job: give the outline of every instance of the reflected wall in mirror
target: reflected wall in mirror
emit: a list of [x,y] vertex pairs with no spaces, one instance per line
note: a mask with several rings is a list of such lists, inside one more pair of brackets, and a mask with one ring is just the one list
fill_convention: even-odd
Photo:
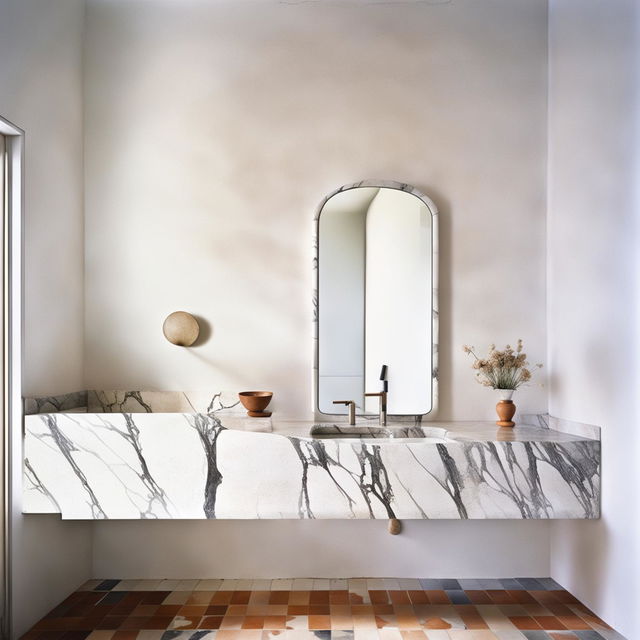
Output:
[[363,394],[382,391],[381,370],[386,364],[387,412],[391,415],[424,415],[434,409],[437,362],[437,310],[436,289],[437,265],[437,210],[432,201],[409,185],[386,181],[365,181],[343,187],[327,197],[319,208],[317,221],[316,409],[322,414],[344,414],[348,407],[335,405],[334,401],[355,400],[358,414],[378,412],[378,398],[365,398]]

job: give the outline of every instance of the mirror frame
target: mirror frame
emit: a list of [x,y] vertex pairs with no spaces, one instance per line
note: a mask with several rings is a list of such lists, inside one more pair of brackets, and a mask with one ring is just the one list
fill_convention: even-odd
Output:
[[[431,329],[432,341],[432,365],[431,386],[432,408],[427,414],[405,414],[393,417],[407,420],[413,416],[417,422],[421,422],[421,416],[434,415],[437,409],[438,399],[439,312],[438,303],[438,267],[439,263],[438,240],[438,211],[436,206],[430,198],[414,187],[408,184],[390,180],[369,179],[345,185],[333,191],[322,200],[316,211],[314,219],[314,251],[313,264],[314,280],[313,303],[314,344],[313,369],[313,411],[315,416],[334,416],[343,414],[333,414],[320,412],[319,403],[319,248],[320,216],[325,205],[330,198],[342,192],[363,187],[386,188],[398,190],[414,195],[424,203],[432,215],[432,279],[431,285],[432,297]],[[375,414],[366,414],[367,417],[375,417]]]

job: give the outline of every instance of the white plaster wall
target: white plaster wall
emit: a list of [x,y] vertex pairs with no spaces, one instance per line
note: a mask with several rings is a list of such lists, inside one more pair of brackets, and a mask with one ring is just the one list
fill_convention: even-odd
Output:
[[548,557],[549,529],[546,522],[500,521],[404,521],[402,535],[389,536],[386,521],[349,520],[321,521],[222,521],[194,521],[114,522],[94,523],[94,575],[129,578],[237,577],[242,578],[307,577],[474,577],[545,576],[549,573]]
[[640,387],[638,383],[638,214],[640,102],[638,98],[639,43],[639,5],[632,0],[552,0],[550,4],[550,57],[548,283],[549,318],[550,414],[602,426],[603,453],[602,520],[590,522],[557,522],[552,527],[552,576],[626,636],[635,639],[640,626],[639,603],[640,546],[638,535],[640,523],[638,409]]
[[[407,181],[433,197],[441,213],[441,419],[493,418],[495,398],[476,382],[461,344],[507,343],[523,337],[534,362],[545,359],[546,2],[542,0],[457,0],[450,4],[287,3],[115,0],[88,0],[86,42],[86,381],[89,388],[221,389],[266,388],[274,390],[273,410],[292,416],[309,416],[311,403],[312,219],[321,197],[338,186],[361,178],[378,177]],[[191,350],[172,346],[161,335],[162,319],[177,308],[192,311],[210,324],[210,338]],[[545,390],[534,385],[517,395],[522,410],[546,407]]]
[[[85,43],[86,381],[88,388],[202,389],[267,388],[276,392],[272,408],[281,415],[308,416],[311,408],[312,224],[315,209],[325,194],[348,182],[374,177],[408,181],[433,198],[441,214],[441,374],[440,417],[449,419],[494,418],[495,397],[477,384],[460,344],[508,343],[523,337],[534,362],[545,359],[545,252],[547,13],[545,0],[459,0],[446,4],[293,3],[114,0],[88,0]],[[405,535],[391,539],[383,522],[94,523],[94,575],[358,575],[543,575],[548,573],[548,523],[467,522],[411,522]],[[210,324],[210,338],[191,350],[174,347],[161,337],[162,318],[175,309],[191,311]],[[517,394],[520,408],[533,411],[546,408],[546,390],[533,386]]]
[[[26,131],[25,204],[25,240],[24,393],[31,394],[59,393],[84,388],[82,354],[84,322],[83,309],[82,94],[82,34],[84,6],[81,0],[0,0],[0,114]],[[91,571],[91,529],[84,523],[63,523],[53,516],[22,517],[21,512],[21,486],[14,487],[13,558],[13,590],[14,632],[16,638],[86,579]],[[21,425],[11,425],[20,449]],[[15,451],[15,459],[22,460],[21,451]]]

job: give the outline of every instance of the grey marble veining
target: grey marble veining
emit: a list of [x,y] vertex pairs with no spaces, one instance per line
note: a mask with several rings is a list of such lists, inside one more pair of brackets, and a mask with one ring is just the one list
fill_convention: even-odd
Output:
[[601,435],[601,429],[597,426],[564,419],[552,416],[548,414],[523,414],[520,419],[523,423],[540,426],[541,428],[552,429],[556,431],[588,438],[600,439]]
[[438,426],[437,438],[321,438],[308,435],[313,422],[276,423],[272,434],[228,428],[235,417],[222,414],[141,412],[137,413],[42,414],[26,416],[24,508],[25,513],[61,513],[67,519],[211,518],[384,518],[509,519],[594,518],[599,516],[600,484],[600,441],[531,426],[504,430],[487,423],[449,423]]
[[223,391],[210,392],[188,391],[156,391],[134,390],[89,390],[88,395],[88,411],[92,413],[192,413],[202,413],[207,414],[223,412],[227,415],[246,415],[246,411],[239,401],[237,392]]
[[31,415],[39,413],[50,413],[75,410],[86,410],[87,406],[87,391],[78,391],[64,394],[49,396],[36,396],[24,398],[24,411],[25,415]]

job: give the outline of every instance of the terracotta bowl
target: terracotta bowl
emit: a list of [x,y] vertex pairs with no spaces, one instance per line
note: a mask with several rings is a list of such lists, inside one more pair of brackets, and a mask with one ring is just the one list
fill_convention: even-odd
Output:
[[245,391],[239,393],[239,398],[242,404],[247,410],[248,415],[252,417],[266,417],[272,414],[269,412],[265,412],[266,407],[268,406],[274,393],[267,391]]

